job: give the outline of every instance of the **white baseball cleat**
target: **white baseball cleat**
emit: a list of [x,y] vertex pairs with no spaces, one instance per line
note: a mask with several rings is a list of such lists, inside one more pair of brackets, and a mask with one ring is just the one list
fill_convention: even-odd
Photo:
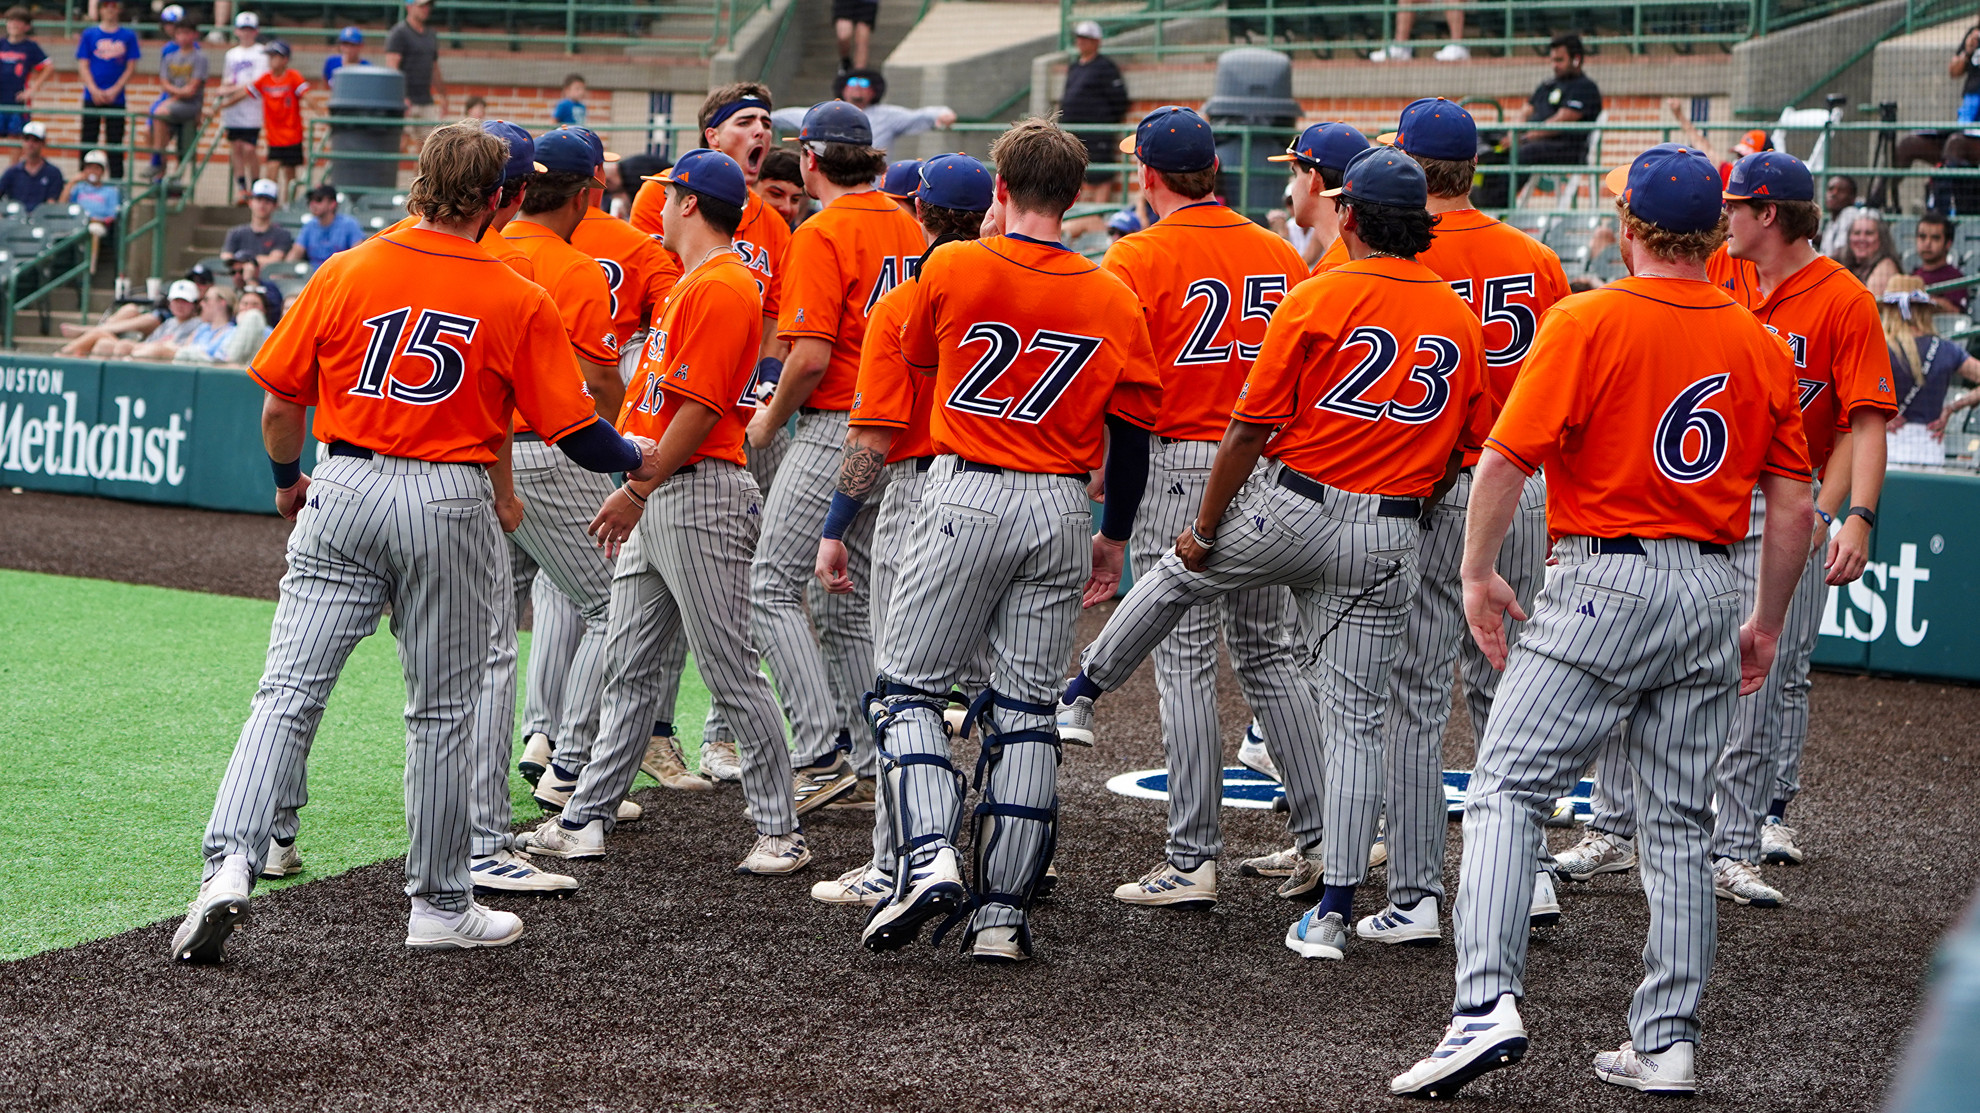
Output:
[[870,861],[865,864],[848,871],[835,879],[815,883],[810,891],[813,899],[829,904],[873,906],[893,891],[893,876],[882,872]]
[[749,854],[735,867],[738,874],[773,876],[797,872],[812,861],[812,854],[801,830],[783,834],[758,836]]
[[1600,1081],[1643,1092],[1688,1095],[1696,1092],[1694,1067],[1695,1043],[1682,1040],[1659,1052],[1636,1052],[1628,1040],[1616,1051],[1599,1052],[1594,1059],[1594,1074]]
[[545,814],[561,813],[575,793],[578,781],[576,777],[566,777],[552,764],[545,771],[537,781],[532,793],[533,798]]
[[1276,890],[1276,895],[1287,900],[1298,900],[1309,896],[1322,887],[1324,872],[1324,844],[1317,843],[1303,853],[1296,853],[1292,870]]
[[1057,729],[1062,742],[1091,747],[1094,743],[1094,702],[1091,697],[1081,696],[1068,703],[1061,700],[1057,707]]
[[735,783],[741,780],[740,761],[736,743],[728,740],[712,740],[704,742],[700,756],[700,771],[703,776],[719,783]]
[[640,768],[664,788],[691,791],[711,791],[714,786],[710,780],[687,769],[684,755],[677,737],[653,735],[649,740]]
[[862,944],[874,952],[898,950],[913,942],[922,926],[929,920],[952,913],[964,900],[966,892],[961,880],[954,849],[943,845],[927,863],[910,871],[906,890],[891,895],[877,904],[862,931]]
[[1766,864],[1793,865],[1802,863],[1805,859],[1805,853],[1797,844],[1797,834],[1794,828],[1786,826],[1779,817],[1770,816],[1764,821],[1761,831],[1762,862]]
[[1290,926],[1284,941],[1286,946],[1305,959],[1342,960],[1350,933],[1343,918],[1339,912],[1318,916],[1318,905]]
[[1563,877],[1576,882],[1584,882],[1599,874],[1626,871],[1637,866],[1637,856],[1633,838],[1591,829],[1578,843],[1555,856],[1555,868]]
[[303,861],[293,839],[289,845],[284,846],[271,837],[267,845],[264,862],[257,876],[262,880],[279,880],[298,875],[303,870]]
[[525,780],[534,787],[549,767],[554,748],[550,738],[542,732],[533,732],[526,738],[523,753],[518,762],[518,769]]
[[175,961],[199,964],[218,964],[224,961],[223,948],[232,931],[249,917],[250,870],[246,854],[232,854],[224,858],[219,870],[201,886],[198,896],[189,905],[186,917],[174,934],[171,953]]
[[1026,954],[1019,942],[1019,928],[1012,926],[990,926],[979,930],[971,941],[969,956],[978,963],[1011,964],[1026,961],[1030,956]]
[[475,895],[525,895],[563,897],[578,891],[579,883],[571,877],[541,870],[525,855],[505,848],[492,855],[473,859],[470,866]]
[[1756,867],[1749,862],[1729,857],[1716,859],[1712,867],[1715,895],[1720,898],[1730,900],[1739,905],[1748,905],[1760,908],[1776,908],[1786,903],[1786,899],[1780,891],[1762,881]]
[[1276,766],[1267,747],[1258,723],[1254,720],[1248,725],[1236,757],[1240,764],[1274,781],[1282,782],[1283,778]]
[[1286,877],[1292,875],[1298,866],[1301,855],[1296,847],[1289,847],[1265,855],[1244,859],[1239,864],[1239,875],[1250,877]]
[[413,898],[405,946],[422,950],[446,950],[503,947],[515,942],[524,931],[520,918],[509,912],[489,909],[472,901],[465,912],[450,913],[434,908],[421,898]]
[[1435,1051],[1389,1083],[1392,1095],[1432,1099],[1451,1098],[1463,1085],[1484,1074],[1520,1061],[1528,1050],[1528,1039],[1512,993],[1504,994],[1490,1012],[1477,1016],[1455,1015]]
[[603,858],[606,854],[604,820],[593,820],[580,829],[573,830],[564,826],[562,820],[553,818],[544,821],[538,828],[520,833],[517,837],[517,849],[528,855],[539,855],[569,860],[585,860]]
[[1118,886],[1114,891],[1115,898],[1126,903],[1143,906],[1188,909],[1210,908],[1217,902],[1217,881],[1215,860],[1206,860],[1193,870],[1184,871],[1165,860],[1143,875],[1139,880]]
[[1537,871],[1529,915],[1530,928],[1551,927],[1560,920],[1561,911],[1551,873],[1544,869]]
[[1438,900],[1433,896],[1425,896],[1416,901],[1412,908],[1404,909],[1390,903],[1381,914],[1362,918],[1356,925],[1356,935],[1365,940],[1389,944],[1433,945],[1441,941]]
[[621,798],[615,810],[615,820],[620,823],[634,822],[642,819],[644,814],[643,806],[629,798]]

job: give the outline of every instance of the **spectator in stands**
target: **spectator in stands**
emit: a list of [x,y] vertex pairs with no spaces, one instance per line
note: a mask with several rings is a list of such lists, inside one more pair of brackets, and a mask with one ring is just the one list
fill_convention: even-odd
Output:
[[60,203],[78,205],[89,219],[88,229],[93,237],[91,259],[93,271],[100,243],[109,236],[119,213],[122,198],[119,188],[105,180],[109,161],[105,151],[93,150],[84,155],[82,176],[66,185],[60,197]]
[[219,290],[208,291],[206,305],[218,304],[225,315],[224,323],[217,322],[212,312],[202,313],[202,322],[207,328],[195,331],[193,339],[178,348],[171,359],[176,363],[244,365],[250,361],[272,329],[263,293],[255,288],[241,293],[231,313],[226,312],[227,296]]
[[870,44],[877,15],[878,0],[833,0],[832,9],[836,39],[840,56],[839,74],[868,67]]
[[1842,251],[1831,257],[1848,269],[1875,295],[1882,296],[1891,278],[1901,273],[1892,235],[1886,223],[1873,212],[1856,217],[1851,223],[1846,244]]
[[[1553,71],[1552,79],[1540,84],[1519,116],[1526,123],[1564,123],[1597,120],[1603,108],[1599,87],[1582,72],[1585,51],[1578,34],[1557,35],[1550,41],[1548,57]],[[1535,129],[1518,133],[1518,159],[1524,165],[1560,165],[1585,163],[1590,133],[1583,131],[1554,131]],[[1515,184],[1513,191],[1516,195],[1523,182]]]
[[172,283],[167,295],[164,319],[146,311],[141,317],[152,325],[139,340],[106,333],[101,343],[93,342],[95,334],[102,330],[92,330],[62,349],[65,354],[86,355],[93,354],[103,358],[170,360],[179,346],[190,341],[201,323],[197,312],[202,296],[200,288],[190,280],[182,279]]
[[[1899,168],[1908,168],[1919,162],[1935,166],[1967,167],[1980,165],[1980,127],[1950,134],[1942,132],[1920,132],[1909,135],[1897,142],[1892,163]],[[1980,26],[1975,26],[1965,33],[1948,66],[1948,76],[1961,81],[1961,94],[1956,120],[1963,123],[1980,123]]]
[[[868,118],[873,135],[873,148],[886,151],[898,138],[935,128],[947,127],[955,122],[956,114],[945,106],[930,106],[919,109],[909,109],[880,103],[886,94],[886,81],[879,71],[862,69],[842,74],[835,80],[835,96],[862,109]],[[809,106],[780,109],[772,114],[773,124],[786,131],[797,132]]]
[[307,260],[312,266],[319,265],[333,255],[357,245],[365,239],[365,233],[354,219],[340,212],[336,187],[325,183],[307,193],[307,203],[312,219],[303,224],[286,256],[286,260],[292,262]]
[[[0,45],[0,105],[31,105],[39,88],[54,76],[54,69],[42,48],[28,36],[32,30],[31,16],[26,8],[14,5],[5,12],[6,38]],[[0,112],[0,135],[16,135],[31,117],[25,112]]]
[[45,159],[45,124],[36,120],[24,125],[21,142],[22,152],[21,159],[0,174],[0,198],[20,203],[24,211],[31,211],[43,202],[56,199],[62,191],[64,178],[59,169]]
[[209,71],[208,60],[200,48],[198,27],[185,17],[182,7],[174,5],[161,14],[176,14],[179,18],[171,23],[172,41],[165,46],[160,59],[161,93],[149,108],[151,145],[150,176],[154,181],[165,173],[164,160],[168,145],[183,159],[187,124],[196,125],[201,116]]
[[[1060,99],[1061,121],[1067,124],[1120,124],[1131,104],[1123,75],[1114,60],[1100,53],[1103,30],[1097,22],[1088,19],[1074,26],[1077,57],[1068,64],[1065,85]],[[1074,129],[1074,133],[1087,147],[1089,164],[1121,162],[1118,132]],[[1090,169],[1086,177],[1096,200],[1110,200],[1119,174]]]
[[242,264],[233,274],[234,291],[237,298],[251,292],[260,297],[265,305],[270,323],[278,323],[284,309],[284,296],[278,284],[262,275],[262,263],[251,260]]
[[763,159],[756,191],[766,204],[783,216],[793,229],[808,215],[810,200],[803,186],[800,163],[795,151],[782,148],[769,151]]
[[1980,363],[1961,347],[1938,336],[1932,318],[1937,309],[1932,298],[1923,292],[1924,281],[1912,275],[1895,275],[1879,300],[1884,334],[1887,344],[1894,391],[1899,400],[1899,413],[1887,423],[1887,452],[1890,462],[1937,465],[1945,463],[1941,438],[1946,418],[1960,406],[1947,407],[1945,400],[1955,373],[1971,382],[1980,382]]
[[1846,175],[1834,175],[1825,184],[1824,205],[1827,223],[1817,244],[1818,250],[1824,255],[1833,255],[1846,244],[1849,225],[1860,212],[1868,211],[1859,204],[1858,186],[1854,179]]
[[[447,92],[438,59],[439,49],[437,35],[428,25],[433,8],[431,0],[408,0],[404,19],[390,29],[385,47],[385,65],[404,74],[406,119],[436,122],[447,112]],[[431,126],[410,129],[414,150],[418,148],[431,130]]]
[[[77,66],[83,87],[82,145],[93,146],[101,139],[113,149],[121,148],[125,134],[125,91],[141,53],[136,33],[120,25],[120,0],[101,0],[98,6],[99,22],[81,33],[76,50]],[[123,177],[122,151],[111,156],[111,177]]]
[[[1410,60],[1414,54],[1409,44],[1412,35],[1415,18],[1414,6],[1419,0],[1398,0],[1394,26],[1394,40],[1385,48],[1370,53],[1370,60],[1377,63]],[[1448,8],[1444,13],[1449,35],[1449,43],[1435,53],[1434,58],[1441,62],[1469,61],[1470,53],[1462,44],[1465,32],[1465,14],[1462,8]]]
[[565,77],[562,84],[562,98],[554,105],[553,116],[558,125],[586,126],[588,111],[585,99],[589,88],[582,74],[571,73]]
[[477,120],[487,120],[487,103],[485,98],[478,95],[467,97],[462,111],[465,117]]
[[[1915,247],[1921,264],[1911,272],[1927,286],[1963,277],[1963,271],[1949,260],[1954,228],[1951,220],[1944,214],[1929,210],[1918,219],[1915,235]],[[1965,313],[1970,290],[1960,289],[1933,296],[1932,301],[1944,312]]]
[[[214,286],[199,291],[196,305],[197,315],[191,328],[174,327],[169,339],[162,338],[156,329],[150,341],[132,346],[127,353],[129,359],[169,362],[174,360],[181,349],[196,347],[208,347],[225,340],[231,333],[232,324],[231,299],[226,292]],[[187,282],[174,283],[171,300],[176,301]],[[177,317],[177,306],[172,316]]]
[[230,98],[220,116],[230,147],[230,170],[236,204],[248,204],[250,183],[258,179],[260,172],[258,145],[263,123],[261,101],[251,94],[254,84],[269,68],[265,47],[258,40],[259,22],[255,12],[241,12],[234,20],[237,45],[229,49],[224,57],[222,83],[227,96],[237,89],[249,89],[250,96]]
[[304,133],[301,107],[303,95],[310,89],[307,83],[290,65],[290,47],[279,39],[267,43],[268,71],[255,80],[252,92],[261,99],[268,162],[273,164],[285,203],[291,200],[298,168],[302,166]]
[[337,40],[339,52],[328,57],[324,64],[322,74],[326,88],[332,88],[333,77],[339,69],[346,65],[362,64],[362,45],[364,40],[361,28],[354,26],[345,26],[340,33]]
[[229,230],[224,242],[222,256],[238,276],[241,264],[251,262],[264,265],[282,261],[293,246],[293,238],[287,229],[274,224],[272,218],[279,199],[279,187],[268,178],[254,182],[249,202],[250,220]]

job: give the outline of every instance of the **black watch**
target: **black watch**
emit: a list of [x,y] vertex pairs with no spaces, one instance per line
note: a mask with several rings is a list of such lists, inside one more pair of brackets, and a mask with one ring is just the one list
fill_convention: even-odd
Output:
[[1865,507],[1855,506],[1850,509],[1845,517],[1860,517],[1866,521],[1867,526],[1874,529],[1877,518],[1875,511]]

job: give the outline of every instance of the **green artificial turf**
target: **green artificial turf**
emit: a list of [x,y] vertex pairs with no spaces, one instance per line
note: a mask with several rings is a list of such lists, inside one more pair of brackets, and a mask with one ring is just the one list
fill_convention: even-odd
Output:
[[[0,961],[109,935],[181,913],[199,884],[201,834],[263,666],[274,603],[116,583],[0,570],[0,828],[7,849],[0,862]],[[277,886],[304,882],[405,853],[403,679],[388,626],[358,645],[327,707],[308,765],[309,804],[302,812],[303,875]],[[692,667],[684,678],[677,716],[682,723],[699,724],[708,699]],[[519,820],[539,814],[519,776],[513,779]]]

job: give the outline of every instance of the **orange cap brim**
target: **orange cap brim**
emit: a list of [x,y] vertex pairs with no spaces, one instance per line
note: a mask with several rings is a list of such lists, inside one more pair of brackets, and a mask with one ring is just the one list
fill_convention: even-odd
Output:
[[603,161],[608,162],[620,162],[622,157],[619,153],[608,150],[603,153]]
[[1628,187],[1629,164],[1614,168],[1606,174],[1603,180],[1606,188],[1613,194],[1620,197],[1624,194]]
[[1394,146],[1400,136],[1400,132],[1389,132],[1377,136],[1374,142],[1381,145],[1388,146]]
[[1130,154],[1136,153],[1136,148],[1135,137],[1131,135],[1122,139],[1118,145],[1118,148],[1121,153]]
[[1276,163],[1293,162],[1298,160],[1298,156],[1290,152],[1268,156],[1267,161]]

